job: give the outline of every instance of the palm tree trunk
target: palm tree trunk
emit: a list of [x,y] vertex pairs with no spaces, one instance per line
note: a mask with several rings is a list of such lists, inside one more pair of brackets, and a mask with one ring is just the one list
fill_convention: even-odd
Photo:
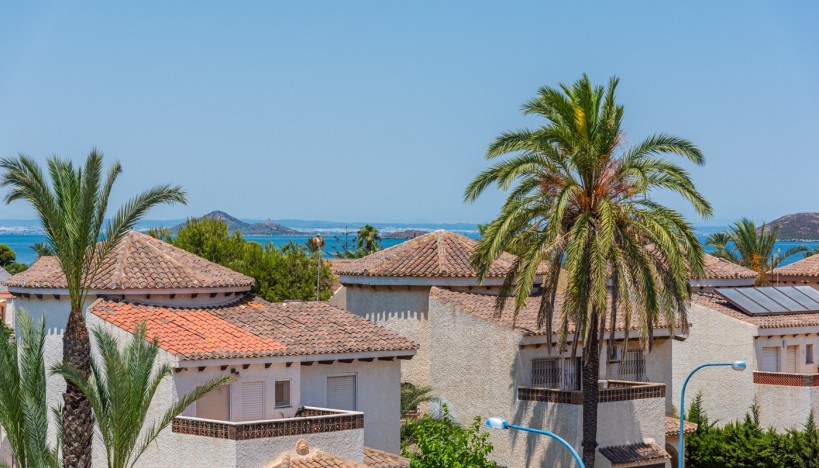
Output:
[[[94,425],[92,411],[89,403],[85,396],[75,384],[67,380],[67,388],[64,394],[63,421],[63,467],[87,468],[91,466],[92,453],[91,448]],[[82,306],[77,307],[73,305],[63,339],[63,360],[72,365],[87,377],[90,373],[90,342],[88,332],[82,312]]]
[[594,467],[597,443],[597,415],[599,396],[598,380],[600,363],[598,342],[598,326],[599,318],[597,312],[593,310],[590,318],[589,343],[584,343],[584,350],[585,358],[583,364],[582,374],[583,396],[583,425],[582,458],[585,466]]

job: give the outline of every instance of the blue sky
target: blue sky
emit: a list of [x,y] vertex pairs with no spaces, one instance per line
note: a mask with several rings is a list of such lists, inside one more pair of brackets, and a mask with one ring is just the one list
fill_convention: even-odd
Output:
[[[819,6],[813,2],[611,2],[579,5],[574,2],[347,2],[143,2],[126,5],[116,2],[16,2],[5,5],[0,20],[0,156],[23,152],[40,158],[54,153],[80,161],[93,145],[122,162],[125,171],[116,190],[115,204],[148,185],[166,182],[182,184],[190,193],[190,205],[155,209],[149,218],[179,218],[219,209],[244,218],[292,218],[346,221],[483,222],[492,218],[503,198],[492,192],[471,206],[462,204],[463,186],[488,163],[482,159],[488,143],[501,131],[539,123],[521,116],[518,107],[541,86],[573,81],[586,71],[597,83],[620,75],[619,99],[626,107],[625,128],[632,143],[658,130],[674,133],[697,142],[709,159],[706,168],[691,168],[697,184],[717,208],[714,224],[746,215],[763,221],[790,212],[819,211],[819,155],[815,141],[819,127]],[[0,218],[33,218],[33,213],[22,203],[0,207]],[[665,201],[700,222],[680,199],[663,195]]]

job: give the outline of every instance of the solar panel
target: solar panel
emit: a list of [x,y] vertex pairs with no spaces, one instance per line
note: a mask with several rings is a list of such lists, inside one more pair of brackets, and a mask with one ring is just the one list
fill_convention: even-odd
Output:
[[795,287],[783,287],[779,289],[789,297],[795,301],[796,301],[808,309],[813,310],[817,307],[816,302]]
[[819,291],[807,286],[789,287],[755,287],[733,288],[719,288],[714,291],[745,313],[751,315],[773,315],[807,313],[819,312]]
[[815,301],[819,305],[819,291],[809,286],[796,286],[795,289],[809,297]]
[[768,310],[751,300],[746,296],[738,292],[736,288],[717,288],[716,292],[726,298],[730,302],[748,314],[759,314],[768,312]]
[[805,312],[810,310],[792,299],[778,289],[773,287],[760,287],[755,289],[757,289],[790,311],[801,311]]

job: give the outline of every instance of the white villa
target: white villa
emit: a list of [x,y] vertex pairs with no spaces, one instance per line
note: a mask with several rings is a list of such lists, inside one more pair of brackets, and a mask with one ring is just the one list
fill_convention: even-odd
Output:
[[[148,338],[158,338],[161,360],[172,365],[175,374],[161,385],[153,403],[156,414],[168,407],[179,395],[218,375],[232,375],[233,381],[196,402],[165,430],[140,461],[140,466],[297,467],[406,467],[409,461],[393,454],[399,452],[400,364],[416,355],[417,345],[410,340],[326,303],[306,302],[270,303],[248,294],[254,280],[148,236],[132,231],[118,247],[92,286],[85,313],[89,327],[105,327],[124,339],[129,337],[139,322],[146,322]],[[55,258],[43,257],[28,270],[6,280],[12,298],[12,313],[7,314],[7,323],[13,323],[13,310],[25,309],[35,317],[46,314],[48,366],[62,358],[62,333],[69,310],[65,280]],[[65,383],[55,376],[48,381],[48,396],[51,406],[59,403]],[[94,466],[106,466],[101,443],[95,441]]]
[[807,285],[819,289],[819,254],[816,254],[790,264],[774,269],[769,276],[771,283],[775,286],[788,286]]
[[[517,423],[553,430],[579,448],[582,435],[582,397],[578,359],[571,359],[571,338],[569,349],[549,352],[548,343],[557,344],[557,336],[547,337],[535,324],[537,300],[533,300],[519,316],[513,328],[511,308],[497,317],[494,312],[495,298],[505,275],[516,258],[506,253],[493,264],[487,279],[480,284],[469,261],[477,242],[454,232],[435,231],[356,261],[343,261],[333,266],[342,283],[331,302],[398,332],[421,344],[418,356],[402,368],[403,380],[432,387],[458,419],[467,423],[475,417],[501,416]],[[674,404],[671,389],[674,382],[672,351],[679,340],[687,339],[678,327],[671,334],[666,324],[656,324],[653,352],[645,353],[639,345],[639,332],[632,325],[629,343],[623,343],[625,324],[620,323],[610,344],[607,339],[601,355],[600,384],[603,388],[599,409],[598,466],[663,466],[676,464],[678,429],[666,419]],[[492,433],[493,457],[510,466],[538,466],[544,461],[572,466],[561,447],[534,435],[518,433]],[[706,254],[704,277],[690,279],[692,289],[703,294],[723,287],[752,286],[757,273]]]

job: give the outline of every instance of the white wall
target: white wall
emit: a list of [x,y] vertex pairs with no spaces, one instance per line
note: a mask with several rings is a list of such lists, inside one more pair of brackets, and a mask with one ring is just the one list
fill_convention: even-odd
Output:
[[691,325],[688,338],[683,341],[673,341],[673,403],[679,410],[681,388],[688,374],[699,365],[705,363],[744,360],[748,367],[745,371],[739,372],[727,367],[706,368],[698,371],[688,384],[686,391],[685,410],[689,408],[692,401],[700,391],[703,396],[703,405],[711,421],[718,420],[721,425],[744,417],[753,403],[755,391],[753,380],[753,371],[756,365],[754,353],[754,338],[757,329],[752,325],[737,319],[732,318],[692,302],[688,309],[688,318]]
[[[430,383],[454,416],[463,424],[469,424],[476,416],[482,421],[491,416],[504,418],[515,424],[549,430],[565,438],[578,450],[582,439],[582,405],[524,401],[517,400],[517,386],[529,386],[530,362],[532,357],[548,356],[546,348],[527,347],[519,350],[520,334],[509,328],[458,311],[431,298],[429,307],[431,359]],[[646,439],[654,439],[660,446],[664,445],[665,427],[665,398],[655,398],[621,402],[601,403],[598,408],[598,441],[601,446],[640,442]],[[494,447],[492,458],[501,464],[512,467],[575,466],[566,449],[553,440],[538,435],[517,431],[488,431]]]
[[427,317],[429,302],[429,287],[376,286],[346,285],[346,310],[356,314],[398,333],[412,340],[420,346],[414,358],[402,364],[402,381],[411,382],[417,385],[427,385],[429,381],[429,323]]
[[356,410],[364,413],[364,445],[392,453],[400,453],[400,389],[402,360],[382,361],[376,359],[372,362],[335,363],[331,365],[323,365],[316,363],[310,366],[301,366],[301,391],[302,405],[323,407],[327,407],[327,376],[356,374],[357,405]]

